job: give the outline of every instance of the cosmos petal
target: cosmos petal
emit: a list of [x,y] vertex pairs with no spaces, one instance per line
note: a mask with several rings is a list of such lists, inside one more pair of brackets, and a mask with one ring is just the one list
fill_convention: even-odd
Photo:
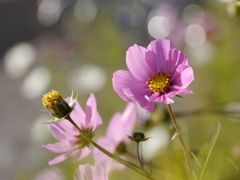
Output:
[[94,132],[102,123],[102,120],[98,112],[97,111],[97,106],[96,99],[94,95],[94,94],[91,93],[89,98],[87,102],[86,115],[85,123],[85,128],[89,128],[91,127]]
[[42,145],[43,148],[44,146],[44,148],[56,153],[63,153],[67,151],[68,151],[71,146],[71,144],[67,141],[64,141],[55,143],[52,144]]
[[49,165],[54,165],[59,163],[67,159],[69,157],[65,155],[67,154],[63,154],[61,155],[60,155],[56,157],[48,162]]
[[89,164],[84,164],[86,165],[80,165],[76,171],[75,175],[74,176],[74,180],[108,180],[108,177],[106,173],[104,168],[101,166],[97,166],[93,167]]
[[152,92],[150,89],[129,89],[125,88],[127,89],[123,89],[123,91],[126,95],[128,97],[133,101],[136,102],[138,102],[140,106],[150,111],[153,111],[155,107],[155,106],[154,102],[149,101],[146,97],[147,96]]
[[169,50],[174,48],[174,46],[171,42],[171,41],[164,39],[158,39],[153,41],[148,45],[147,50],[148,50],[152,52],[152,57],[155,61],[155,66],[157,70],[157,71],[161,71],[165,70],[166,64],[166,57]]
[[132,74],[136,79],[145,81],[151,74],[151,70],[149,69],[148,65],[145,60],[146,49],[142,47],[135,44],[135,45],[129,48],[126,54],[126,63],[128,67],[128,68]]
[[176,70],[179,64],[180,65],[186,65],[186,66],[188,65],[187,56],[180,51],[176,49],[173,49],[169,51],[167,55],[166,66],[166,72],[167,74],[171,74],[172,76]]
[[[85,114],[83,110],[77,101],[74,109],[71,113],[70,115],[72,119],[77,125],[81,125],[81,123],[85,118]],[[69,104],[71,98],[66,98],[66,100]],[[72,100],[75,101],[75,99]]]
[[128,88],[135,87],[133,88],[143,89],[147,89],[147,85],[144,81],[144,84],[143,81],[139,81],[136,79],[134,77],[130,72],[122,70],[118,70],[120,71],[116,71],[113,75],[113,79],[112,80],[114,89],[123,100],[129,102],[133,100],[127,96],[123,90],[123,89]]

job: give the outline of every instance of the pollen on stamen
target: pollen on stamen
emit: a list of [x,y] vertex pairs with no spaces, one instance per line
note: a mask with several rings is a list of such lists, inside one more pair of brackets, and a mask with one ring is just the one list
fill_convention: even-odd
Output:
[[42,99],[44,107],[54,116],[61,120],[62,118],[66,117],[71,113],[74,108],[75,105],[74,104],[70,107],[68,103],[63,99],[58,91],[53,90],[50,92],[45,94]]
[[43,102],[44,107],[48,108],[50,106],[56,103],[57,100],[58,102],[61,98],[61,96],[59,92],[54,90],[52,90],[52,91],[45,94],[42,99],[42,104]]
[[170,84],[170,79],[172,75],[170,74],[166,75],[166,71],[162,71],[162,73],[159,71],[157,71],[157,74],[152,74],[151,76],[146,83],[151,90],[155,93],[162,92],[162,93],[166,91],[169,88]]

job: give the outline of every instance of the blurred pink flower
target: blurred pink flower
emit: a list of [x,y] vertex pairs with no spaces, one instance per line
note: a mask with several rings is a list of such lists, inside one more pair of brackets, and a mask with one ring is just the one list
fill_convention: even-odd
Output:
[[108,177],[104,170],[105,169],[101,166],[96,166],[94,167],[89,164],[85,164],[87,165],[80,165],[78,169],[76,171],[74,178],[74,180],[108,180]]
[[[124,154],[126,151],[126,146],[130,141],[131,140],[127,137],[132,135],[132,131],[134,127],[136,120],[136,111],[134,103],[128,103],[128,104],[123,113],[115,113],[113,117],[111,119],[109,123],[105,137],[102,137],[97,140],[97,144],[98,144],[109,151],[109,152],[114,153],[120,155]],[[120,170],[126,167],[122,165],[113,160],[107,156],[97,149],[95,148],[93,151],[94,158],[95,162],[95,165],[100,165],[104,167],[105,171],[107,174],[112,170],[116,169]]]
[[137,112],[137,121],[139,125],[143,126],[146,122],[147,121],[149,121],[151,117],[151,112],[150,112],[147,110],[143,108],[139,105],[137,104],[136,108]]
[[[49,124],[48,126],[52,132],[55,138],[60,141],[56,143],[52,144],[43,145],[41,146],[53,152],[58,153],[64,153],[49,161],[49,165],[57,164],[65,160],[70,156],[73,163],[89,155],[91,151],[89,144],[81,135],[77,129],[66,119],[56,123]],[[91,94],[87,102],[86,115],[80,106],[78,102],[77,102],[75,107],[73,111],[72,111],[70,115],[73,121],[84,131],[90,136],[88,137],[93,137],[94,131],[102,124],[102,120],[97,111],[96,100],[94,94]],[[69,104],[70,98],[65,99]]]
[[172,43],[168,40],[164,39],[158,39],[153,41],[149,44],[147,48],[142,47],[137,45],[136,44],[128,49],[126,56],[126,61],[129,71],[121,70],[116,71],[113,75],[113,85],[114,89],[123,100],[128,102],[133,101],[138,102],[140,106],[150,111],[153,111],[155,107],[155,102],[167,104],[175,103],[172,98],[177,95],[186,94],[192,94],[191,90],[186,89],[188,85],[192,82],[194,78],[193,71],[191,67],[188,62],[187,56],[180,51],[176,49]]
[[52,168],[48,168],[41,171],[35,176],[34,180],[64,180],[65,178],[62,172],[56,167],[50,167]]

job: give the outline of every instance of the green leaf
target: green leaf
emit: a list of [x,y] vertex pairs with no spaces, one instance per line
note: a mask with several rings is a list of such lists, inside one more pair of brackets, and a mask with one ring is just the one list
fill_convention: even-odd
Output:
[[207,158],[203,166],[200,176],[199,180],[201,180],[205,171],[207,164],[209,160],[211,154],[218,138],[220,133],[220,130],[221,126],[219,122],[218,123],[218,127],[217,132],[212,141],[209,152],[207,156]]

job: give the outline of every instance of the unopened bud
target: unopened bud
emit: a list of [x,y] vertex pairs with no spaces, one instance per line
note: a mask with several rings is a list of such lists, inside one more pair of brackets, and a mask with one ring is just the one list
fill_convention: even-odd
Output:
[[144,133],[140,132],[135,132],[134,131],[133,136],[128,136],[132,141],[139,142],[148,140],[150,138],[145,138],[145,137]]
[[52,91],[45,94],[42,99],[44,107],[54,116],[60,119],[65,117],[69,115],[72,112],[73,108],[69,106],[69,104],[63,99],[58,91],[52,90]]

